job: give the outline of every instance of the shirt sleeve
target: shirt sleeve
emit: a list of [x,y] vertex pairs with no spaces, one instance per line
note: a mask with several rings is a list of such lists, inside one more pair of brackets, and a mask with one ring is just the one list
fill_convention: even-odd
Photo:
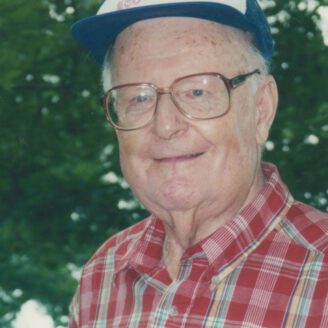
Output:
[[79,326],[79,288],[78,288],[75,294],[69,307],[69,328],[78,328]]

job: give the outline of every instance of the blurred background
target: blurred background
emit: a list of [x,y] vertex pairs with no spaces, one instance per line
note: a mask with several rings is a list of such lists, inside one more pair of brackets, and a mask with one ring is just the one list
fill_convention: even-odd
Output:
[[[99,69],[92,59],[70,36],[70,26],[75,20],[95,13],[101,2],[97,0],[0,0],[0,238],[0,327],[33,328],[63,327],[67,325],[68,305],[75,290],[82,266],[99,246],[111,235],[143,218],[146,214],[131,193],[121,175],[118,163],[118,151],[113,129],[105,122],[99,100],[102,94]],[[264,158],[276,164],[295,197],[328,213],[328,62],[328,0],[278,0],[274,1],[261,1],[271,24],[276,44],[272,71],[277,80],[280,92],[280,103],[277,117],[265,150]]]

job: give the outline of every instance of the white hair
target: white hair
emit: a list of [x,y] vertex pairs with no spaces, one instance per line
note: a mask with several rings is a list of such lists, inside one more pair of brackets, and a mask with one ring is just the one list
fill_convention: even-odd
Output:
[[103,64],[102,69],[102,83],[103,89],[105,92],[111,88],[112,86],[112,73],[113,55],[114,51],[112,45],[107,51],[105,55]]
[[249,49],[246,49],[247,55],[246,54],[248,70],[250,70],[259,69],[261,74],[257,74],[251,79],[252,87],[253,85],[253,90],[255,93],[257,89],[261,82],[264,77],[270,73],[270,65],[269,61],[265,58],[255,45],[253,36],[251,33],[247,32],[248,33],[244,33],[247,43],[247,48]]

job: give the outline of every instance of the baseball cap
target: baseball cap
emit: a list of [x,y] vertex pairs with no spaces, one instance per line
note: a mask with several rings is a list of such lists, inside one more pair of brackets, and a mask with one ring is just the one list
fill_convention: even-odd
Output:
[[85,18],[76,22],[72,27],[72,35],[78,42],[88,49],[98,64],[102,66],[107,49],[113,44],[118,34],[130,25],[142,20],[161,17],[189,17],[209,20],[233,27],[252,34],[254,38],[254,45],[268,62],[272,60],[273,43],[269,25],[265,16],[261,8],[256,0],[186,0],[106,0],[99,9],[96,15]]

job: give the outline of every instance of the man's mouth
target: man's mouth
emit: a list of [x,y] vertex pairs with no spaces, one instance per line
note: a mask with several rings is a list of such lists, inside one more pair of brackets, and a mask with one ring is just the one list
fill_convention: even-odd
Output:
[[199,157],[204,154],[204,152],[200,152],[198,153],[193,153],[184,155],[176,156],[166,156],[158,158],[155,158],[156,161],[163,163],[177,162],[181,162],[191,160]]

